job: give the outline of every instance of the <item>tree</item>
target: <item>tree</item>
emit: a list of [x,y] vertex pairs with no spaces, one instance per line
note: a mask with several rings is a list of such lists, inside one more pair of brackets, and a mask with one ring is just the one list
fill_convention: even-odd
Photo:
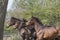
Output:
[[3,40],[3,36],[4,24],[5,18],[7,7],[8,0],[0,0],[0,40]]

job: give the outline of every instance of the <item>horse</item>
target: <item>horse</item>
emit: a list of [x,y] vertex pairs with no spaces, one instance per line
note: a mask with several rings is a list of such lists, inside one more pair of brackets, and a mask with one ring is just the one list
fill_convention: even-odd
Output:
[[54,38],[58,35],[60,35],[60,31],[59,27],[44,27],[41,21],[36,17],[31,16],[33,17],[29,18],[31,19],[27,21],[29,22],[26,22],[26,25],[35,25],[33,27],[35,28],[37,39],[35,40],[53,40],[53,38]]
[[[23,33],[23,37],[26,38],[28,39],[26,40],[35,40],[36,38],[34,33],[35,31],[35,29],[31,27],[30,29],[30,27],[26,27],[25,24],[20,24],[22,25],[18,26],[19,24],[19,22],[16,22],[16,25],[14,25],[15,28],[16,26],[17,30],[18,28],[21,33],[21,36]],[[22,23],[22,22],[21,21],[21,23]],[[23,30],[23,31],[22,32],[22,30]]]
[[8,22],[8,24],[7,28],[9,28],[11,26],[16,25],[14,24],[18,21],[22,21],[21,20],[14,17],[11,17]]
[[[10,25],[7,27],[12,26],[13,26],[14,29],[18,29],[21,35],[21,36],[23,39],[23,40],[27,39],[25,40],[31,40],[34,39],[35,40],[36,38],[34,33],[35,31],[33,28],[31,29],[25,26],[25,24],[27,21],[25,19],[21,20],[14,17],[11,17],[11,18],[8,25]],[[33,35],[35,36],[32,36]],[[31,39],[31,38],[32,38],[33,39]]]

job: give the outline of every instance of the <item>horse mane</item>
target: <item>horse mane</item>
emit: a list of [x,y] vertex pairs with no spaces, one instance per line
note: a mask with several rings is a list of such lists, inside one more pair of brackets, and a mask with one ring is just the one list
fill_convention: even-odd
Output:
[[40,20],[36,17],[31,17],[34,19],[40,24],[43,25],[41,21],[42,20]]
[[10,17],[15,20],[22,21],[19,19],[14,17]]

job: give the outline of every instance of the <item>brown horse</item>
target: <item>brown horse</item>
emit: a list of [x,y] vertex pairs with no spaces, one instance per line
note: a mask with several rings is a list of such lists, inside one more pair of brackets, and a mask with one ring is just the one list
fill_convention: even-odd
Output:
[[22,21],[21,20],[14,17],[11,17],[9,21],[8,20],[8,24],[7,28],[11,26],[16,25],[14,24],[18,21]]
[[27,21],[26,25],[35,25],[32,27],[34,27],[36,32],[37,40],[44,40],[42,39],[49,40],[53,40],[53,38],[54,38],[59,35],[60,35],[60,31],[59,27],[44,27],[41,21],[39,21],[39,19],[35,17],[31,17],[29,21],[28,19],[28,23]]
[[[31,28],[26,27],[25,24],[22,25],[19,25],[19,22],[16,22],[16,25],[13,26],[16,27],[21,32],[20,34],[21,34],[22,37],[27,38],[27,40],[35,40],[36,37],[35,36],[34,32],[35,32],[35,29],[31,27]],[[22,22],[21,22],[22,23]],[[19,26],[18,25],[19,25]],[[23,35],[22,34],[23,34]]]
[[[31,40],[34,39],[35,40],[35,38],[36,38],[34,33],[35,31],[32,27],[31,29],[25,26],[25,24],[27,21],[25,19],[21,20],[14,17],[11,17],[10,21],[9,22],[9,26],[13,26],[14,29],[18,29],[19,30],[21,35],[23,39],[23,40],[27,39],[25,40]],[[32,36],[33,35],[35,36]],[[32,38],[33,39],[31,39],[31,38]]]

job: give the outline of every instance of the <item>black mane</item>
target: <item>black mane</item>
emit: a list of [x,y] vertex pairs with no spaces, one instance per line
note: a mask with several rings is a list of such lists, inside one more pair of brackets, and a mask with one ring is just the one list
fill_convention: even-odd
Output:
[[43,25],[41,21],[42,20],[40,20],[36,17],[31,17],[34,19],[40,24]]
[[10,17],[15,20],[22,21],[19,19],[14,17]]

